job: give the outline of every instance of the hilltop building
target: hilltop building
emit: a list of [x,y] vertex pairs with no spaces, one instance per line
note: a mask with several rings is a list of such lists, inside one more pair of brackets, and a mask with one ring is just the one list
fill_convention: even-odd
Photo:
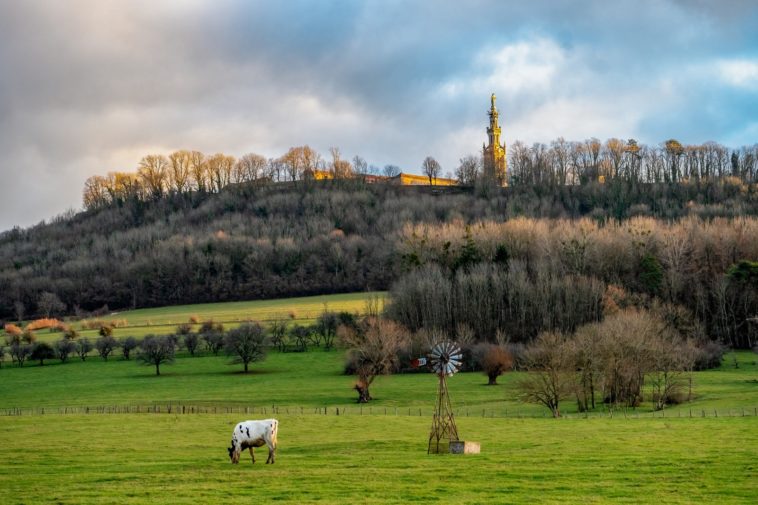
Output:
[[483,145],[483,169],[485,178],[493,181],[498,185],[502,186],[506,185],[507,164],[506,159],[506,148],[505,143],[500,141],[501,129],[498,123],[498,112],[495,105],[496,97],[494,93],[491,96],[491,107],[488,113],[490,122],[487,132],[489,140],[489,145]]

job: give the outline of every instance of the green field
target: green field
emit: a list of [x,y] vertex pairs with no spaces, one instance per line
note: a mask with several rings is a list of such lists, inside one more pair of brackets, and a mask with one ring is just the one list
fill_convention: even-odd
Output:
[[[355,402],[352,377],[343,375],[344,351],[315,348],[304,353],[270,352],[265,361],[253,364],[248,375],[223,356],[179,354],[175,364],[162,367],[162,376],[154,376],[154,368],[116,357],[106,362],[95,356],[62,364],[53,359],[45,367],[29,361],[22,369],[5,362],[0,372],[0,503],[248,503],[254,500],[290,503],[404,503],[408,502],[469,503],[754,503],[758,492],[758,355],[749,351],[730,354],[719,369],[694,373],[695,400],[654,413],[648,403],[635,410],[610,412],[601,407],[584,419],[571,400],[561,405],[566,419],[543,418],[547,410],[518,401],[514,385],[520,373],[508,373],[497,386],[486,386],[486,377],[478,373],[458,373],[448,381],[461,437],[482,443],[482,454],[466,456],[427,456],[426,447],[437,383],[434,375],[423,373],[379,377],[372,386],[373,402],[361,408]],[[273,406],[280,421],[278,464],[266,467],[264,449],[255,467],[244,456],[239,466],[230,465],[226,451],[233,425],[241,419],[271,417]],[[252,312],[249,306],[222,314],[219,306],[154,309],[121,315],[131,321],[172,321],[191,312],[220,319]],[[341,300],[362,311],[365,298],[354,295]],[[275,312],[294,305],[291,300],[280,305],[264,302]],[[96,413],[100,410],[137,409],[142,413]],[[177,413],[177,406],[206,413]],[[24,415],[5,415],[20,407]],[[66,413],[73,407],[90,413]],[[330,297],[329,308],[341,311]],[[316,314],[324,308],[313,301]]]
[[[232,328],[247,320],[266,322],[278,318],[284,318],[295,324],[310,324],[324,311],[345,311],[355,313],[365,313],[367,300],[375,297],[379,302],[380,309],[383,304],[385,292],[360,292],[354,293],[279,299],[172,306],[115,312],[99,317],[90,319],[94,320],[127,322],[127,327],[119,327],[114,330],[114,336],[119,337],[131,336],[142,337],[148,334],[169,334],[175,332],[177,325],[189,322],[191,317],[196,316],[199,321],[211,320],[224,323],[226,328]],[[39,340],[51,342],[62,338],[62,333],[39,329],[35,334]],[[97,330],[83,329],[84,321],[69,323],[84,336],[95,339],[98,335]]]
[[0,437],[4,464],[0,465],[0,485],[3,503],[49,503],[72,504],[109,503],[248,503],[252,502],[376,504],[416,502],[461,503],[754,503],[758,490],[758,465],[755,458],[758,445],[758,418],[708,419],[575,419],[571,420],[513,419],[459,419],[459,432],[483,445],[480,456],[425,455],[430,419],[415,417],[280,415],[278,463],[264,466],[265,451],[260,450],[254,467],[246,456],[237,467],[229,463],[226,451],[234,424],[242,418],[238,415],[193,415],[137,414],[4,417],[0,419]]

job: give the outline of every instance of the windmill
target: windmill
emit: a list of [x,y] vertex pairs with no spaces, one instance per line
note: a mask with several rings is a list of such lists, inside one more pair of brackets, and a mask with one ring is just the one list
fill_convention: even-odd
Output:
[[446,378],[456,373],[460,367],[462,355],[459,347],[451,342],[442,342],[434,345],[429,355],[429,366],[432,372],[438,376],[439,380],[438,393],[428,447],[428,454],[449,452],[451,442],[457,442],[459,438],[450,401],[446,382]]

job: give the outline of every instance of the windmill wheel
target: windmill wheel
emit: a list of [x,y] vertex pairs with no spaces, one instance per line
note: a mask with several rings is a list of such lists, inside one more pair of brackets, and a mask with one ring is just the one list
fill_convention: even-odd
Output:
[[455,344],[451,342],[442,342],[433,346],[429,356],[431,370],[438,375],[451,376],[458,371],[462,362],[462,354],[460,348]]

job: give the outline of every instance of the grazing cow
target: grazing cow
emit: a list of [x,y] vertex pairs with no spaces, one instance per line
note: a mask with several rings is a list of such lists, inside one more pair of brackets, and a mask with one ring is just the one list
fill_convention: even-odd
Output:
[[266,464],[275,463],[275,454],[277,443],[278,421],[275,419],[267,419],[265,420],[250,420],[241,422],[236,425],[234,429],[231,441],[231,447],[228,448],[229,456],[233,465],[239,462],[240,454],[244,449],[249,449],[252,459],[252,463],[256,463],[253,448],[268,445],[269,453]]

